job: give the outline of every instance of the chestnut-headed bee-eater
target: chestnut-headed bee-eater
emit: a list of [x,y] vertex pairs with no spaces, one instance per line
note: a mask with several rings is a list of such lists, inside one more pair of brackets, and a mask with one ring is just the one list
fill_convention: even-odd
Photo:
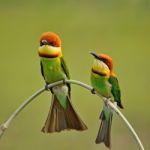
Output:
[[[71,98],[71,88],[70,84],[66,84],[64,83],[62,84],[54,87],[50,89],[50,90],[52,94],[52,102],[48,116],[44,126],[42,129],[42,132],[59,132],[66,129],[84,130],[88,128],[86,126],[84,123],[80,118],[75,110],[72,105]],[[40,60],[41,66],[41,72],[46,83],[46,85],[61,80],[70,79],[68,69],[64,60],[61,48],[61,41],[59,37],[59,36],[52,32],[46,32],[41,35],[40,40],[40,45],[38,51],[41,61]]]
[[[123,108],[123,106],[121,102],[121,94],[120,89],[117,78],[113,70],[113,66],[112,59],[111,57],[105,54],[97,54],[93,52],[90,54],[94,56],[94,62],[91,69],[91,83],[94,89],[95,90],[102,96],[111,100],[112,101],[116,102],[119,107],[122,108]],[[105,102],[103,108],[103,109],[100,115],[101,123],[95,143],[96,141],[97,145],[99,143],[104,142],[105,146],[107,146],[109,149],[111,146],[111,128],[113,112]]]

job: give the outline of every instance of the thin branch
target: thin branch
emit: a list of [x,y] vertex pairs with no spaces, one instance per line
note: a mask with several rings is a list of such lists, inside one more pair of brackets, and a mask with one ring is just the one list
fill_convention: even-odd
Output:
[[[16,109],[14,113],[12,113],[12,114],[2,125],[1,123],[0,130],[0,137],[2,136],[4,132],[9,126],[12,121],[23,109],[24,108],[39,95],[45,91],[46,90],[44,86],[43,88],[40,89],[27,99]],[[102,100],[108,104],[110,108],[116,112],[116,113],[124,122],[133,135],[141,150],[144,150],[144,147],[141,142],[138,136],[133,128],[126,118],[114,104],[110,101],[104,97],[103,97],[98,93],[95,91],[95,94],[102,98]],[[93,88],[92,87],[79,81],[75,80],[66,80],[64,81],[59,81],[48,85],[48,89],[49,88],[65,83],[64,82],[66,83],[75,84],[80,86],[84,88],[89,90],[90,92]]]
[[[102,100],[108,104],[111,109],[115,111],[118,116],[124,121],[127,127],[131,132],[136,141],[139,146],[140,149],[143,150],[144,150],[144,147],[137,134],[131,125],[126,118],[122,113],[116,106],[117,105],[115,105],[110,101],[106,98],[101,96],[98,92],[95,91],[95,94],[102,98]],[[73,80],[66,80],[66,83],[69,83],[76,84],[85,88],[91,91],[92,91],[93,87],[90,86],[79,81]]]
[[[43,88],[42,88],[37,91],[23,102],[11,115],[4,123],[0,125],[0,136],[1,138],[4,132],[9,126],[10,124],[13,120],[25,107],[39,95],[45,91],[46,90],[44,86]],[[63,83],[63,81],[59,81],[54,83],[53,83],[48,86],[50,89],[52,87]]]

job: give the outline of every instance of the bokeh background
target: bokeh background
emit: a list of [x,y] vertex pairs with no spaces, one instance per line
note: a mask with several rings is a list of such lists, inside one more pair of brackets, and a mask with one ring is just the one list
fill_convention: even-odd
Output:
[[[40,60],[37,54],[37,50],[39,45],[39,38],[40,34],[46,31],[52,31],[57,33],[62,39],[62,46],[64,55],[70,70],[71,78],[90,84],[90,69],[93,59],[89,54],[89,51],[94,51],[100,53],[106,53],[113,57],[114,61],[115,70],[118,76],[122,93],[122,99],[125,109],[122,111],[136,130],[146,149],[150,149],[150,0],[128,0],[124,1],[116,0],[111,1],[107,0],[59,0],[55,1],[49,0],[12,0],[0,0],[0,123],[4,122],[14,110],[28,97],[45,84],[40,73]],[[47,92],[43,93],[22,111],[12,123],[0,141],[0,150],[30,150],[34,149],[39,150],[60,150],[106,150],[104,144],[96,145],[95,140],[100,122],[98,118],[102,107],[102,101],[97,97],[93,95],[88,91],[78,86],[72,85],[72,99],[73,103],[80,115],[87,125],[89,129],[81,133],[74,131],[65,131],[60,133],[48,134],[44,134],[40,131],[45,121],[50,105],[51,94]],[[137,150],[138,146],[123,122],[119,119],[117,115],[114,115],[112,129],[112,150]]]

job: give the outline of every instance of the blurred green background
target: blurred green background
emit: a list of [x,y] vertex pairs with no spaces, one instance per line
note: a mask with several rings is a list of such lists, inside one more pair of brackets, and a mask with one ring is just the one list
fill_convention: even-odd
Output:
[[[0,86],[0,123],[4,122],[14,110],[30,95],[43,86],[44,82],[40,73],[40,69],[39,58],[37,54],[37,50],[39,45],[39,38],[40,34],[46,31],[52,31],[57,33],[62,39],[62,46],[64,55],[70,70],[71,78],[90,84],[90,69],[93,59],[89,54],[89,51],[95,51],[99,53],[106,53],[113,57],[114,61],[115,70],[118,76],[122,93],[122,100],[125,108],[123,112],[135,129],[145,146],[145,149],[150,149],[150,86],[150,0],[128,0],[124,1],[120,0],[92,0],[94,1],[86,0],[82,1],[62,0],[55,1],[49,0],[12,0],[0,0]],[[106,150],[104,144],[96,145],[95,140],[98,130],[100,122],[98,118],[102,107],[102,102],[98,97],[94,96],[89,92],[76,85],[72,85],[72,99],[73,103],[80,115],[87,125],[89,129],[81,133],[74,131],[65,131],[60,133],[48,134],[44,134],[40,131],[45,121],[50,105],[51,94],[46,92],[37,98],[21,112],[13,122],[0,141],[0,150],[30,150],[34,149],[39,150],[60,150]],[[112,150],[137,150],[138,146],[130,133],[122,121],[114,114],[112,130]]]

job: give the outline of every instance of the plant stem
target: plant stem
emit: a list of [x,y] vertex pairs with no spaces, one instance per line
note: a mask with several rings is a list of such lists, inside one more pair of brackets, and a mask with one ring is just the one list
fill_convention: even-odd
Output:
[[[100,94],[95,91],[95,94],[102,98],[102,100],[108,104],[111,109],[115,111],[118,116],[124,121],[128,129],[130,130],[134,137],[141,150],[144,150],[144,147],[137,134],[129,122],[126,118],[116,106],[117,105],[115,105],[110,101],[106,98],[101,96]],[[73,80],[69,80],[65,82],[68,83],[76,84],[85,88],[91,91],[93,88],[90,86],[79,81]]]
[[[9,126],[12,121],[21,111],[24,108],[39,95],[45,91],[46,90],[44,86],[43,88],[40,89],[27,99],[18,107],[6,121],[2,124],[1,123],[0,130],[0,137],[2,136],[4,132]],[[100,94],[95,91],[95,94],[102,98],[102,100],[108,104],[110,108],[116,112],[116,113],[124,122],[133,135],[141,150],[144,150],[144,147],[141,142],[138,136],[133,128],[126,118],[114,104],[106,98],[101,96]],[[68,80],[62,81],[64,80],[60,81],[59,81],[48,85],[48,88],[52,88],[53,87],[64,83],[64,82],[66,83],[75,84],[80,86],[90,91],[92,91],[93,87],[90,86],[86,84],[76,80]]]
[[[10,124],[13,120],[25,107],[39,95],[45,91],[46,90],[44,86],[43,88],[42,88],[37,91],[23,102],[11,115],[4,123],[0,125],[0,137],[2,137],[2,136],[5,131],[9,126]],[[48,87],[51,88],[52,87],[63,83],[63,81],[58,81],[58,82],[50,84]]]

